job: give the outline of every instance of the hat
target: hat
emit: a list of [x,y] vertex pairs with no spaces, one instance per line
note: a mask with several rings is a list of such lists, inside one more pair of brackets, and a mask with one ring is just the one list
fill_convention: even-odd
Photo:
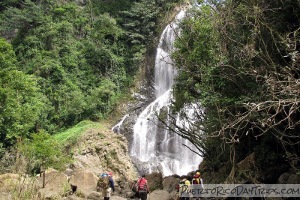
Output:
[[113,176],[112,172],[110,172],[106,173],[110,176]]

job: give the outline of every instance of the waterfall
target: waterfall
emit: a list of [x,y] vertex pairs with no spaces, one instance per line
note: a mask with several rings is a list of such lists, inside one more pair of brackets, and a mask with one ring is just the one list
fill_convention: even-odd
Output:
[[130,114],[126,114],[126,115],[122,117],[122,118],[116,125],[111,128],[111,130],[119,134],[120,134],[120,128],[122,125],[124,121],[129,115]]
[[[176,70],[173,66],[173,63],[170,54],[174,48],[174,41],[176,36],[178,23],[185,15],[185,11],[180,11],[176,17],[174,22],[166,26],[161,36],[157,50],[155,61],[155,75],[154,73],[155,91],[156,99],[145,108],[140,114],[137,119],[133,129],[133,139],[130,151],[130,154],[133,160],[138,160],[140,169],[143,173],[162,172],[164,176],[175,174],[182,175],[187,174],[188,172],[196,170],[202,159],[202,158],[183,146],[183,144],[193,149],[193,145],[187,140],[183,138],[163,127],[157,118],[160,114],[164,115],[168,120],[172,96],[172,88],[176,74]],[[184,123],[177,115],[177,125],[184,125]]]

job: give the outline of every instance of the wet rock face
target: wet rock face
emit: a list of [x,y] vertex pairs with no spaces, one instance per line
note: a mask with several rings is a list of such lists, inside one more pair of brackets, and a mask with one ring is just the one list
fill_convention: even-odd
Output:
[[133,127],[135,123],[135,121],[137,117],[137,116],[134,112],[133,114],[129,114],[129,116],[124,120],[122,125],[120,126],[119,130],[120,134],[124,135],[128,142],[128,148],[130,152],[132,142],[133,140]]
[[113,131],[120,134],[125,136],[128,142],[128,148],[130,152],[132,142],[133,140],[133,128],[136,121],[139,115],[147,105],[152,102],[155,98],[154,92],[154,88],[150,86],[150,81],[145,79],[141,84],[139,88],[139,92],[132,93],[133,101],[129,102],[125,105],[123,107],[125,111],[122,112],[124,112],[124,116],[127,115],[126,117],[120,126],[116,127],[113,128]]
[[[126,138],[128,146],[128,153],[129,155],[132,148],[134,127],[134,126],[138,117],[140,114],[145,108],[148,105],[155,99],[154,89],[151,85],[151,77],[149,76],[148,75],[147,79],[143,80],[139,87],[138,92],[134,92],[132,95],[133,99],[133,101],[127,103],[124,107],[125,112],[127,116],[125,118],[119,126],[113,128],[114,132],[122,135]],[[144,163],[132,157],[131,158],[131,159],[139,174],[146,173],[143,169]],[[154,171],[158,171],[156,168],[152,170]]]

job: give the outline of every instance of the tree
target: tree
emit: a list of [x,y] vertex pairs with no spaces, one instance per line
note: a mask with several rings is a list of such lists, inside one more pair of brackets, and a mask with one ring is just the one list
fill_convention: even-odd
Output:
[[58,169],[63,169],[64,165],[68,162],[68,158],[64,154],[63,156],[62,150],[58,143],[47,133],[42,131],[43,132],[37,133],[32,135],[32,140],[25,140],[19,143],[19,150],[24,157],[27,158],[28,164],[28,173],[43,173],[43,187],[45,187],[45,171],[48,167],[52,167]]
[[[233,166],[252,152],[261,152],[267,149],[278,149],[271,155],[276,155],[268,165],[262,165],[262,171],[275,164],[280,158],[283,163],[288,163],[292,169],[297,170],[300,153],[299,148],[300,139],[298,133],[300,128],[299,119],[300,104],[299,93],[299,46],[296,42],[299,38],[299,4],[292,0],[287,2],[267,1],[228,1],[219,2],[218,6],[202,7],[194,11],[182,24],[182,35],[176,40],[177,49],[173,55],[179,72],[174,89],[175,101],[174,106],[178,110],[188,103],[199,105],[197,109],[202,109],[204,114],[199,116],[196,122],[191,122],[194,126],[194,130],[177,132],[189,138],[197,138],[198,130],[203,131],[198,138],[201,142],[193,142],[207,153],[213,155],[213,149],[219,145],[218,150],[227,154],[226,159],[231,161]],[[265,153],[257,154],[255,159],[262,161]],[[260,148],[264,145],[269,145],[268,147]],[[230,149],[230,158],[229,153],[226,149]],[[270,140],[274,143],[265,142]]]
[[20,71],[16,70],[16,58],[11,45],[7,43],[4,39],[0,39],[0,67],[1,65],[0,74],[0,122],[0,130],[1,142],[5,148],[14,144],[17,138],[26,138],[32,133],[39,120],[44,104],[43,97],[37,84],[36,79],[32,76],[27,75]]

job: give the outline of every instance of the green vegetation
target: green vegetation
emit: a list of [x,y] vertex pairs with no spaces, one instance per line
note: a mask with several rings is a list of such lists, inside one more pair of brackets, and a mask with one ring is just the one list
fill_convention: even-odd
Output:
[[[63,147],[67,148],[76,142],[81,133],[90,127],[102,128],[96,121],[107,118],[121,99],[127,96],[135,76],[142,64],[146,52],[150,51],[161,30],[161,24],[167,12],[183,0],[140,0],[136,1],[124,0],[117,0],[110,2],[92,0],[82,4],[77,4],[73,1],[61,1],[5,0],[0,3],[0,53],[0,158],[4,157],[5,152],[19,142],[20,152],[35,165],[28,167],[29,172],[43,165],[48,166],[53,165],[59,167],[61,154],[57,150]],[[174,89],[175,102],[173,110],[178,111],[188,103],[192,103],[200,111],[194,124],[195,131],[177,133],[191,141],[205,158],[206,169],[211,172],[222,170],[229,171],[236,168],[238,163],[254,152],[258,169],[263,174],[257,182],[273,183],[285,169],[299,174],[300,143],[298,134],[300,129],[299,109],[299,48],[300,6],[298,0],[262,0],[213,1],[209,5],[199,1],[202,6],[191,10],[181,24],[182,32],[176,43],[176,51],[172,54],[179,72]],[[280,162],[281,168],[271,167]],[[110,157],[116,157],[112,151]],[[266,174],[274,175],[271,179]],[[162,113],[161,118],[167,118]]]
[[39,173],[49,167],[52,167],[58,169],[63,169],[68,161],[67,157],[62,153],[62,146],[56,141],[48,134],[44,132],[36,134],[33,134],[31,140],[27,140],[19,144],[19,150],[22,155],[27,159],[28,166],[27,167],[27,173]]
[[179,72],[174,89],[176,101],[173,109],[180,110],[187,102],[197,104],[197,110],[204,110],[198,117],[194,126],[197,131],[179,133],[194,143],[206,160],[206,169],[212,173],[216,172],[224,167],[228,169],[227,174],[236,168],[237,164],[255,151],[256,170],[263,174],[256,182],[274,183],[280,175],[288,169],[292,172],[297,172],[299,168],[300,145],[299,132],[300,128],[299,119],[300,108],[299,89],[299,47],[300,7],[299,2],[292,0],[284,1],[267,1],[244,0],[240,1],[211,1],[214,5],[204,5],[190,12],[190,17],[185,19],[181,25],[182,29],[182,35],[176,42],[177,51],[173,54]]
[[75,143],[80,136],[87,130],[93,128],[101,128],[103,127],[100,123],[96,122],[89,121],[85,120],[70,128],[60,133],[55,134],[52,138],[58,143],[61,145],[67,146]]
[[132,83],[134,75],[139,71],[147,45],[155,38],[160,28],[157,23],[159,18],[177,4],[178,0],[169,1],[159,0],[150,2],[142,0],[133,2],[128,0],[117,0],[112,2],[94,1],[78,4],[73,1],[36,1],[28,0],[22,1],[6,0],[0,2],[0,35],[6,38],[0,40],[0,55],[1,77],[0,99],[1,103],[0,110],[0,135],[1,139],[0,148],[0,158],[6,150],[15,145],[17,140],[31,139],[33,133],[46,132],[53,135],[75,125],[84,120],[96,121],[108,117],[121,97],[126,95]]
[[30,136],[30,131],[36,127],[36,123],[41,115],[45,104],[45,99],[38,86],[36,79],[31,75],[29,75],[17,69],[16,63],[16,57],[10,44],[7,43],[4,39],[0,39],[0,93],[0,131],[0,153],[3,147],[12,146],[17,138],[22,138]]
[[[107,119],[114,110],[118,102],[128,96],[128,92],[133,83],[134,77],[141,67],[147,47],[159,33],[160,28],[158,22],[161,17],[180,1],[155,0],[150,3],[144,0],[139,1],[117,0],[110,2],[92,0],[77,4],[73,1],[41,1],[27,0],[21,1],[5,0],[0,3],[0,114],[0,144],[1,172],[26,172],[30,174],[36,174],[51,166],[56,169],[62,169],[68,163],[72,162],[72,147],[87,129],[104,127],[98,121]],[[114,151],[109,153],[108,159],[118,157]]]

